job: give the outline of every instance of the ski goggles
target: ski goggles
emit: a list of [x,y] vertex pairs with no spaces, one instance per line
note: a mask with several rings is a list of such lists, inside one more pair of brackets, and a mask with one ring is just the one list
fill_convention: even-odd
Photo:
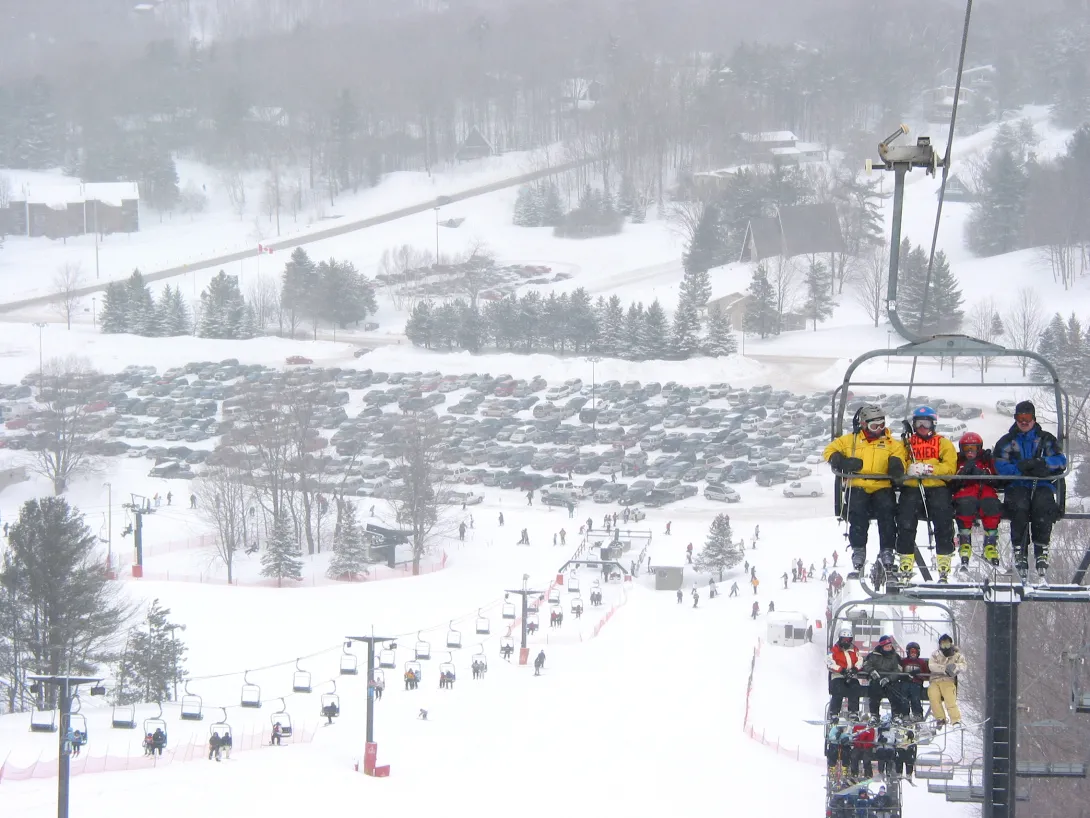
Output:
[[1014,416],[1015,421],[1019,423],[1031,422],[1035,422],[1035,416],[1030,413],[1019,413]]
[[969,455],[970,454],[974,456],[980,452],[981,447],[979,444],[971,443],[963,444],[960,448],[963,454]]
[[921,428],[934,429],[935,423],[932,418],[925,417],[913,418],[913,428]]
[[884,418],[879,418],[873,419],[865,423],[864,426],[869,432],[877,434],[883,431],[886,427],[886,419]]

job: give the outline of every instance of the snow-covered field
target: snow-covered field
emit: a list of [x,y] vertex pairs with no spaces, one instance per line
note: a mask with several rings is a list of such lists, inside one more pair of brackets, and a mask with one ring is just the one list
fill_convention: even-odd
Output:
[[[745,731],[746,685],[754,649],[766,633],[768,602],[816,623],[827,605],[822,582],[783,586],[777,579],[795,558],[819,565],[845,542],[832,515],[828,471],[820,468],[827,496],[785,501],[780,488],[741,484],[742,503],[720,508],[695,497],[649,514],[651,565],[682,565],[687,542],[699,550],[714,514],[726,510],[760,579],[761,617],[751,620],[752,593],[741,565],[725,576],[721,598],[680,605],[645,573],[629,584],[604,586],[605,604],[531,638],[531,653],[547,651],[545,675],[501,661],[498,642],[510,623],[499,618],[504,590],[528,582],[545,591],[575,550],[583,505],[572,521],[561,511],[526,507],[517,493],[486,488],[465,543],[445,542],[446,565],[426,575],[346,585],[315,581],[290,589],[123,578],[123,589],[136,600],[158,599],[186,626],[187,671],[208,715],[203,722],[181,722],[176,704],[164,706],[171,746],[156,769],[141,769],[138,735],[109,727],[110,710],[97,700],[82,699],[92,739],[72,781],[72,816],[110,818],[152,808],[164,818],[201,813],[311,811],[316,804],[428,812],[458,810],[546,817],[567,811],[644,816],[705,814],[709,809],[767,816],[818,814],[823,794],[820,729],[804,722],[819,716],[826,700],[822,628],[812,646],[760,648]],[[590,363],[578,357],[438,354],[392,343],[356,361],[352,344],[267,338],[246,342],[146,339],[96,334],[87,314],[70,332],[55,320],[39,332],[28,321],[48,318],[41,312],[0,322],[0,382],[16,382],[44,358],[81,354],[108,372],[136,363],[166,367],[200,359],[278,364],[290,355],[307,355],[319,365],[541,375],[550,381],[590,375]],[[681,239],[663,219],[626,227],[621,236],[590,242],[556,241],[549,231],[511,227],[512,188],[451,206],[445,216],[467,218],[461,229],[440,231],[444,254],[484,239],[500,260],[547,264],[573,275],[563,285],[673,306],[680,276]],[[833,319],[818,330],[745,341],[745,357],[677,363],[606,360],[595,365],[598,379],[759,384],[808,391],[835,387],[851,357],[892,343],[885,325],[873,329],[847,294]],[[1029,250],[989,260],[972,259],[961,245],[967,206],[948,203],[939,236],[965,292],[966,312],[978,299],[994,297],[1001,312],[1025,283],[1039,287],[1046,310],[1082,311],[1088,302],[1086,282],[1064,293]],[[102,247],[103,270],[121,276],[134,266],[159,267],[255,241],[222,201],[193,225],[151,225],[137,237],[111,237]],[[0,717],[0,807],[5,815],[45,816],[54,810],[56,735],[31,734],[24,714]],[[370,779],[353,770],[363,754],[365,691],[360,677],[337,675],[345,636],[373,633],[398,637],[397,668],[386,671],[387,693],[375,710],[380,763],[393,765],[390,779]],[[213,576],[203,520],[184,507],[185,484],[171,484],[176,504],[147,518],[148,576]],[[69,495],[96,532],[106,531],[107,481],[113,486],[113,548],[127,549],[118,499],[165,489],[149,484],[144,461],[119,460],[74,484]],[[93,249],[81,239],[66,246],[10,240],[0,258],[0,282],[8,299],[43,292],[57,264],[77,255],[93,276]],[[429,212],[307,247],[313,258],[336,256],[371,272],[383,249],[404,242],[433,247],[435,217]],[[394,179],[336,210],[346,218],[364,216],[529,169],[497,165],[465,171],[469,178]],[[952,383],[949,363],[925,362],[916,378],[947,385],[914,390],[986,408],[973,428],[993,440],[1009,422],[988,407],[1025,395],[1016,386],[972,389]],[[929,243],[937,180],[913,176],[906,198],[905,236]],[[201,748],[222,708],[237,737],[234,758],[219,765],[202,760]],[[905,792],[906,814],[969,815],[975,808],[950,805],[921,787]],[[433,647],[420,691],[400,690],[401,669],[419,638]],[[438,691],[436,677],[450,628],[461,631],[463,648],[450,651],[459,676],[453,691]],[[36,479],[0,493],[0,519],[12,520],[20,503],[47,490]],[[298,735],[283,748],[264,747],[272,716],[283,705]],[[907,365],[879,358],[860,373],[879,384],[907,378]],[[331,726],[320,726],[318,699],[335,681],[344,714]],[[401,332],[405,317],[385,301],[378,319],[390,341]],[[245,670],[265,701],[260,711],[238,707]],[[715,293],[745,290],[748,272],[735,265]],[[298,665],[313,674],[314,693],[292,694],[292,675]],[[468,664],[480,649],[490,664],[485,680],[471,680]],[[964,155],[987,148],[992,132],[959,141]],[[211,272],[183,276],[183,293],[198,293]],[[1002,384],[1021,379],[1013,368],[996,366],[987,377]],[[1045,153],[1062,147],[1063,136],[1040,125]],[[280,269],[282,258],[261,259],[261,276]],[[958,365],[956,381],[979,381],[979,373]],[[490,619],[489,635],[473,634],[477,615]],[[308,578],[322,575],[322,556],[307,564]],[[561,526],[569,532],[567,548],[551,544]],[[513,545],[523,527],[530,531],[531,547]],[[258,276],[256,260],[230,272]],[[156,706],[141,706],[137,722],[156,716]],[[257,569],[249,557],[239,571],[252,579]],[[725,595],[734,580],[742,587],[738,599]],[[580,573],[584,601],[593,577]],[[757,550],[751,550],[755,525],[762,527]],[[686,586],[707,581],[689,571]]]

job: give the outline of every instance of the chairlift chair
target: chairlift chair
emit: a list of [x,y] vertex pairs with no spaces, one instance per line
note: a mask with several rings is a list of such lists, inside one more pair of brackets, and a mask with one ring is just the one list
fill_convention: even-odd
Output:
[[471,665],[478,662],[482,664],[486,671],[488,668],[488,664],[483,644],[479,644],[478,647],[478,651],[471,656]]
[[296,670],[293,676],[293,683],[292,690],[296,693],[308,693],[312,692],[312,680],[311,673],[300,668],[299,664],[300,660],[296,659]]
[[339,673],[342,675],[358,675],[358,657],[354,654],[350,653],[351,642],[346,642],[342,648],[342,653],[339,660]]
[[487,617],[483,617],[479,608],[475,624],[475,633],[478,635],[488,635],[490,632],[490,623]]
[[569,593],[580,593],[580,582],[578,578],[574,576],[569,576],[567,586]]
[[575,596],[570,599],[570,609],[573,614],[577,609],[583,609],[583,601],[581,596]]
[[253,684],[248,681],[248,671],[244,673],[244,683],[241,689],[240,702],[240,706],[248,708],[259,708],[262,706],[260,685]]
[[446,644],[447,648],[457,649],[461,649],[461,632],[457,630],[453,629],[453,620],[451,620],[448,626],[448,631],[446,639]]
[[513,620],[517,618],[516,609],[514,603],[506,602],[502,604],[501,618],[507,620]]
[[163,717],[162,702],[157,702],[158,711],[157,716],[144,719],[143,723],[144,735],[153,734],[157,729],[162,731],[164,735],[168,735],[167,723]]
[[336,717],[340,715],[340,700],[339,696],[336,692],[336,680],[330,680],[333,687],[332,691],[321,695],[320,704],[320,714],[324,717]]
[[456,671],[453,659],[452,654],[448,652],[448,661],[440,663],[439,668],[439,674],[441,679],[445,674],[449,673],[456,678]]
[[192,694],[188,687],[189,682],[185,681],[185,694],[181,697],[180,706],[180,716],[182,720],[198,721],[203,719],[202,704],[202,698],[196,694]]
[[218,734],[221,738],[232,734],[232,729],[226,718],[226,708],[221,707],[221,719],[209,725],[209,735]]
[[538,627],[540,627],[540,621],[539,616],[537,612],[532,612],[527,614],[527,624],[533,624]]
[[500,644],[501,652],[508,648],[514,649],[514,637],[507,636],[501,637]]
[[559,588],[554,588],[549,592],[548,597],[548,602],[551,604],[559,604],[560,600],[560,592]]
[[396,667],[396,643],[390,642],[379,651],[379,668],[392,669]]
[[280,698],[280,709],[270,715],[270,724],[274,726],[279,723],[281,728],[281,734],[284,738],[292,736],[292,724],[290,714],[286,711],[284,699]]
[[117,705],[112,708],[111,727],[118,729],[135,729],[136,725],[135,712],[135,705]]
[[[79,732],[82,737],[82,743],[87,744],[89,735],[87,725],[86,717],[75,709],[68,717],[69,721],[68,728],[74,732]],[[75,698],[78,702],[78,697]]]
[[384,684],[385,680],[384,673],[382,669],[377,668],[372,671],[372,681],[377,684],[380,683]]
[[421,663],[418,661],[410,660],[405,662],[404,669],[407,674],[410,670],[415,673],[418,683],[421,678]]
[[51,733],[57,731],[57,726],[56,722],[57,714],[57,710],[49,710],[45,711],[34,709],[31,714],[30,731],[35,732]]
[[431,647],[429,641],[422,640],[421,636],[421,632],[418,632],[418,640],[415,646],[415,658],[418,660],[429,660],[431,656]]

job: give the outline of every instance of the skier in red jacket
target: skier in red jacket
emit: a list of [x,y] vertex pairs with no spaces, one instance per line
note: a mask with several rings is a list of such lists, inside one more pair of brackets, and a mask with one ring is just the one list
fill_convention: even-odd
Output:
[[837,641],[830,650],[826,660],[827,666],[830,672],[829,691],[831,696],[829,718],[834,719],[839,716],[844,699],[848,699],[849,713],[858,714],[861,689],[857,675],[862,666],[862,658],[853,641],[853,632],[850,626],[844,626],[839,632]]
[[991,452],[983,449],[983,439],[975,432],[967,432],[959,440],[957,475],[985,475],[985,479],[958,481],[953,498],[958,531],[961,571],[967,570],[972,554],[971,532],[974,521],[979,518],[984,529],[984,558],[993,565],[999,565],[998,540],[998,529],[1002,507],[995,487],[986,479],[986,475],[996,475],[996,471]]

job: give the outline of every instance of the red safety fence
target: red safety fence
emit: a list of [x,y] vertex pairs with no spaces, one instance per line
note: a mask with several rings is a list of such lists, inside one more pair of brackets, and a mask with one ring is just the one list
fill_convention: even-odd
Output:
[[[85,751],[70,759],[70,776],[129,770],[150,769],[169,764],[209,759],[207,739],[194,735],[186,743],[169,743],[161,755],[131,755],[122,752],[110,753],[108,741],[98,741],[107,745],[106,752],[100,755]],[[58,773],[59,759],[49,758],[25,767],[14,765],[6,761],[0,767],[0,782],[55,778]],[[239,732],[232,731],[233,744],[232,753],[245,752],[271,747],[269,730],[244,728]],[[317,731],[317,726],[303,726],[294,728],[292,736],[282,739],[283,745],[312,742]],[[126,743],[125,749],[141,745],[142,737],[133,732],[131,741]]]
[[750,722],[751,712],[751,695],[753,687],[756,664],[761,652],[761,642],[759,639],[753,650],[750,670],[747,682],[743,731],[751,739],[773,750],[779,755],[785,756],[804,763],[819,765],[825,767],[825,758],[808,753],[802,752],[800,744],[793,747],[781,743],[778,736],[769,736],[764,729],[755,726]]

